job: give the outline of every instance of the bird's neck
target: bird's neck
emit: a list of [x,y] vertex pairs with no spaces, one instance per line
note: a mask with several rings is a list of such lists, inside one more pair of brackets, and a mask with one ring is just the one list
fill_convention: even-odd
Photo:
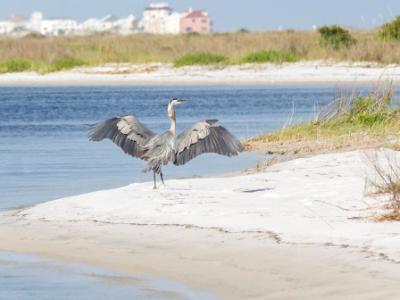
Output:
[[172,104],[169,104],[168,107],[168,116],[171,122],[171,125],[170,130],[173,135],[176,136],[176,118],[174,108]]

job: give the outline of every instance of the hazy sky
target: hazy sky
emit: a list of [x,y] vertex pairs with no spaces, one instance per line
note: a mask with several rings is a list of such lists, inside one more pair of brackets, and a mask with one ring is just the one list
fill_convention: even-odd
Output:
[[[252,30],[273,29],[281,28],[309,29],[314,25],[339,24],[356,27],[373,27],[381,24],[400,14],[400,0],[277,0],[273,1],[263,0],[172,0],[163,2],[168,2],[175,10],[180,11],[190,7],[208,10],[214,21],[214,29],[218,31],[235,30],[239,28],[247,28]],[[133,13],[137,18],[141,16],[143,9],[151,2],[158,1],[134,0],[0,0],[0,20],[11,14],[20,14],[28,16],[35,10],[42,10],[46,16],[51,18],[58,17],[67,17],[74,18],[80,21],[90,17],[101,17],[107,14],[111,14],[121,17]]]

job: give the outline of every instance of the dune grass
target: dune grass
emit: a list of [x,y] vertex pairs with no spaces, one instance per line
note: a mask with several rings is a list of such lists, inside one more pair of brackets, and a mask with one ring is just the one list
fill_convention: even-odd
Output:
[[345,149],[357,149],[371,147],[389,146],[395,149],[400,149],[400,108],[392,106],[392,90],[387,88],[375,90],[365,97],[352,93],[344,93],[333,100],[328,106],[324,107],[314,119],[304,123],[288,125],[277,131],[261,135],[248,141],[248,148],[266,149],[270,152],[295,156],[300,156],[310,153],[322,153]]
[[28,60],[22,59],[11,59],[6,61],[0,62],[0,73],[10,73],[27,71],[32,69],[32,62]]
[[12,38],[0,37],[0,71],[38,70],[42,72],[54,71],[80,65],[92,66],[113,63],[122,63],[137,64],[154,62],[173,63],[178,66],[197,64],[234,64],[271,62],[278,63],[287,61],[308,60],[360,61],[376,62],[383,64],[400,63],[400,41],[393,39],[382,39],[378,31],[348,31],[356,42],[348,47],[330,47],[321,42],[321,34],[316,31],[289,31],[216,33],[207,35],[158,35],[138,34],[127,36],[119,36],[108,34],[100,34],[84,37],[42,37],[30,36],[16,39]]
[[174,61],[174,66],[177,67],[187,66],[194,65],[212,65],[223,64],[227,62],[227,57],[226,57],[222,55],[209,53],[194,53],[192,54],[187,54],[179,58]]
[[376,215],[375,219],[379,221],[400,221],[400,162],[396,155],[392,153],[375,152],[373,153],[366,152],[366,157],[374,171],[374,173],[367,178],[366,185],[366,196],[370,196],[380,198],[384,202],[383,210]]
[[80,59],[75,58],[71,57],[61,57],[63,58],[58,58],[52,63],[49,65],[51,71],[56,71],[72,69],[73,68],[86,65],[87,63]]
[[267,51],[263,50],[265,51],[260,51],[247,54],[243,59],[244,64],[245,63],[268,63],[266,62],[275,63],[290,62],[294,62],[299,60],[299,56],[295,53],[293,52],[283,51],[283,52],[272,50]]
[[29,71],[34,71],[40,73],[44,73],[55,72],[63,70],[68,70],[77,67],[86,65],[86,63],[79,59],[66,57],[64,58],[58,58],[54,60],[55,61],[47,64],[42,62],[33,61],[24,59],[13,59],[1,62],[0,63],[0,73],[11,73]]

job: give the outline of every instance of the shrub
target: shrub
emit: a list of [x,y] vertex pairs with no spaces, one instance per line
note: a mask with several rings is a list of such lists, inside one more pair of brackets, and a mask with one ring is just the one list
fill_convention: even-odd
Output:
[[272,62],[276,63],[287,62],[293,62],[298,60],[299,59],[298,55],[293,52],[282,52],[271,50],[267,51],[264,51],[254,52],[247,55],[243,58],[243,62],[248,63],[259,63]]
[[190,65],[207,65],[225,63],[227,62],[227,58],[225,56],[216,54],[206,53],[196,53],[192,54],[187,54],[175,60],[174,63],[175,67],[180,67]]
[[388,122],[394,118],[396,118],[397,110],[391,110],[392,92],[392,88],[384,87],[383,89],[372,92],[365,96],[355,95],[353,93],[346,95],[347,94],[340,95],[321,110],[317,118],[319,122],[324,123],[334,122],[337,125],[350,124],[353,126],[364,126],[371,127],[378,124]]
[[324,46],[328,46],[334,48],[332,49],[338,50],[339,48],[344,46],[344,47],[348,48],[355,44],[356,40],[352,37],[349,31],[340,27],[336,25],[332,25],[334,26],[325,26],[318,29],[318,31],[321,37],[321,42]]
[[353,102],[351,107],[350,114],[350,120],[361,123],[362,125],[371,126],[375,124],[381,123],[389,120],[390,118],[388,107],[379,107],[377,101],[372,97],[357,97]]
[[18,59],[14,59],[6,61],[0,62],[0,73],[4,73],[21,72],[30,70],[32,66],[32,62],[28,60]]
[[42,39],[46,38],[46,36],[40,33],[35,32],[31,32],[33,33],[30,33],[24,36],[23,38],[26,39],[31,39],[29,38],[36,39]]
[[64,58],[59,58],[57,59],[50,65],[49,70],[54,72],[57,71],[66,70],[85,65],[87,64],[83,61],[79,59],[70,57],[62,57]]
[[248,33],[251,31],[246,28],[241,28],[236,32],[241,33]]
[[392,22],[386,23],[381,27],[381,29],[380,34],[383,39],[388,40],[400,40],[400,16],[397,16]]
[[189,37],[195,37],[200,36],[200,33],[198,32],[187,32],[185,35]]

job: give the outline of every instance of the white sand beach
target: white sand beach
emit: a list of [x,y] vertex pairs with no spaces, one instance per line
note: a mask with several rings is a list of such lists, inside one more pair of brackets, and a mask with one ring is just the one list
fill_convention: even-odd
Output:
[[380,80],[389,80],[393,82],[400,82],[400,65],[382,65],[362,62],[356,63],[345,62],[339,63],[323,61],[309,61],[293,63],[273,64],[249,64],[223,67],[189,66],[175,69],[172,64],[158,63],[153,63],[141,65],[113,64],[96,67],[83,67],[72,70],[46,74],[43,75],[31,72],[0,74],[0,85],[112,85],[190,85],[195,84],[208,85],[219,84],[267,85],[276,84],[316,84],[333,83],[337,84],[354,83],[373,83]]
[[[396,222],[376,222],[371,218],[379,209],[378,201],[365,196],[365,179],[374,175],[363,151],[326,154],[293,160],[271,166],[264,172],[225,177],[167,180],[166,185],[154,191],[151,182],[131,184],[125,187],[61,199],[18,210],[3,212],[0,217],[0,249],[39,254],[68,260],[81,261],[125,271],[174,279],[195,288],[206,290],[224,299],[395,299],[400,297],[398,282],[400,278],[400,228]],[[400,153],[389,150],[382,151],[400,159]]]

